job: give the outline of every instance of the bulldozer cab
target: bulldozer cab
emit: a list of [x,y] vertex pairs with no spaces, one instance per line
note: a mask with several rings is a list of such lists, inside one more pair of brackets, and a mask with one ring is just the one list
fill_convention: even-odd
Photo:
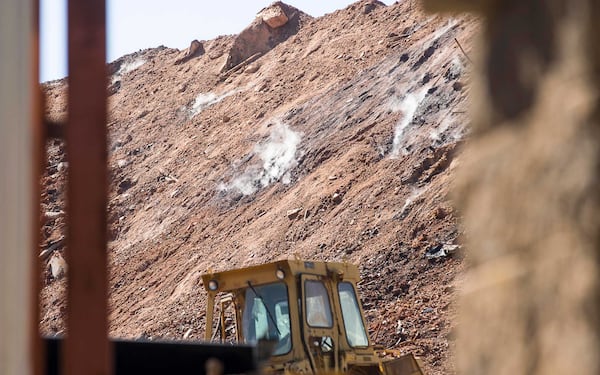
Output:
[[[215,341],[254,344],[264,340],[271,344],[271,358],[266,368],[267,372],[310,373],[339,372],[363,374],[374,374],[389,373],[397,375],[422,374],[419,365],[412,355],[404,359],[401,366],[382,362],[381,354],[375,351],[367,333],[365,320],[355,284],[360,280],[357,266],[345,263],[293,260],[284,260],[261,265],[203,275],[202,279],[208,294],[206,332],[206,339]],[[408,371],[401,370],[403,365]]]

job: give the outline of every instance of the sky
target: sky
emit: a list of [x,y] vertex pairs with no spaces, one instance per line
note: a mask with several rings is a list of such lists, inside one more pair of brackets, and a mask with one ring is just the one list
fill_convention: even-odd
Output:
[[[234,0],[226,1],[204,0],[107,0],[107,61],[112,61],[126,54],[147,48],[163,46],[181,49],[187,48],[192,40],[209,40],[221,35],[238,33],[251,23],[256,13],[275,0]],[[42,82],[62,78],[67,75],[66,25],[67,21],[66,10],[66,0],[41,0],[41,41],[41,51],[40,78]],[[285,0],[286,3],[316,17],[344,8],[355,1],[351,0]],[[394,1],[383,1],[388,5]]]

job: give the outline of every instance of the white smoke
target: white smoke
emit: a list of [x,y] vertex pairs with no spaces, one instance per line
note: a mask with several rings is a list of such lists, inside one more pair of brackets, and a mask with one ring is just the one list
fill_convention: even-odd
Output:
[[297,148],[301,139],[301,134],[292,130],[285,124],[277,122],[272,129],[268,139],[262,144],[258,144],[254,149],[254,153],[258,155],[262,162],[261,166],[249,166],[243,174],[233,179],[230,184],[220,186],[220,190],[226,191],[233,190],[238,191],[245,195],[250,195],[276,181],[280,181],[284,184],[289,184],[291,181],[290,171],[297,166],[298,162],[297,157]]
[[427,186],[419,189],[411,189],[411,191],[410,195],[406,198],[405,203],[397,215],[400,219],[401,219],[405,218],[408,213],[412,208],[412,204],[427,190]]
[[462,74],[463,71],[465,67],[459,57],[455,56],[452,60],[451,62],[450,71],[454,72],[456,74]]
[[260,183],[264,186],[281,179],[284,184],[289,184],[290,178],[288,171],[297,165],[296,155],[297,147],[301,139],[300,134],[293,131],[286,124],[277,123],[271,133],[268,141],[266,144],[258,146],[257,150],[263,162],[263,167],[264,173]]
[[458,141],[464,138],[467,133],[468,135],[468,128],[461,126],[457,126],[454,130],[450,132],[449,136],[449,140],[450,139],[454,142]]
[[118,71],[113,75],[112,80],[111,80],[113,84],[117,81],[121,80],[122,76],[140,67],[147,62],[143,58],[139,58],[132,61],[125,63],[121,64],[121,65]]
[[394,135],[392,149],[389,157],[395,158],[399,156],[402,143],[403,137],[409,124],[412,122],[417,109],[423,100],[427,92],[427,88],[424,88],[416,93],[410,93],[400,102],[396,100],[392,101],[390,105],[390,109],[395,112],[400,110],[403,114],[402,119],[396,124]]
[[217,95],[211,92],[207,93],[199,93],[191,107],[190,112],[190,118],[195,116],[205,109],[240,91],[238,90],[232,90],[219,95]]

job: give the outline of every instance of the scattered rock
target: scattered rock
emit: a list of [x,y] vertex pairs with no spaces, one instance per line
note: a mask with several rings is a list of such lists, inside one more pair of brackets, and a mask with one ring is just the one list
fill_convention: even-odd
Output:
[[200,52],[203,53],[204,49],[203,44],[201,43],[197,40],[193,40],[190,45],[187,51],[186,50],[186,55],[191,56],[192,56]]
[[68,162],[59,162],[57,166],[57,171],[60,172],[61,172],[67,169],[68,167]]
[[135,184],[129,178],[125,178],[118,184],[117,191],[118,194],[122,194]]
[[121,80],[117,80],[108,87],[107,91],[107,95],[110,96],[111,96],[117,93],[121,87]]
[[63,245],[65,241],[65,237],[62,237],[57,240],[49,244],[48,247],[39,254],[39,258],[43,260],[45,260],[58,249]]
[[432,76],[431,73],[427,72],[423,77],[422,79],[422,83],[423,85],[427,83],[431,80]]
[[403,324],[404,323],[400,320],[397,321],[396,330],[396,334],[402,335],[406,335],[407,333],[407,331]]
[[188,339],[190,335],[192,332],[192,328],[189,328],[185,333],[183,336],[183,339]]
[[143,110],[136,118],[136,119],[140,119],[144,117],[150,113],[150,111],[148,110]]
[[385,4],[379,1],[368,1],[368,2],[364,4],[362,12],[364,14],[368,14],[370,13],[378,7],[381,6],[385,6]]
[[344,253],[347,255],[351,255],[352,254],[356,251],[360,250],[361,248],[362,247],[358,244],[352,244],[344,249]]
[[440,220],[447,216],[447,212],[444,208],[440,206],[435,209],[433,214],[436,219]]
[[311,43],[307,49],[307,50],[303,56],[304,59],[321,48],[321,43],[319,42],[318,42]]
[[248,65],[244,71],[246,73],[252,74],[257,72],[259,70],[260,66],[261,65],[257,63],[253,63],[249,65]]
[[455,92],[456,91],[461,91],[463,87],[463,86],[462,82],[458,81],[455,81],[452,86]]
[[447,244],[445,245],[444,246],[444,250],[445,250],[447,254],[451,254],[456,252],[456,251],[460,249],[460,245],[454,244],[455,245]]
[[46,249],[39,254],[39,258],[43,260],[45,260],[51,255],[54,250]]
[[336,204],[340,204],[342,201],[342,195],[338,193],[334,193],[332,196],[332,201]]
[[376,7],[372,2],[369,2],[365,4],[363,8],[363,14],[368,14],[373,11]]
[[46,211],[44,214],[45,218],[50,219],[54,219],[59,217],[64,216],[65,212],[61,210],[59,211]]
[[425,256],[429,259],[434,259],[444,257],[448,256],[447,255],[447,253],[443,250],[443,246],[442,244],[438,244],[427,249]]
[[264,82],[255,90],[258,92],[264,92],[268,91],[269,83],[270,82]]
[[178,182],[178,179],[175,177],[169,174],[163,170],[160,170],[160,173],[159,180],[162,180],[168,183],[174,183]]
[[270,6],[262,10],[257,14],[257,18],[261,18],[268,26],[275,29],[280,27],[286,24],[289,19],[282,8],[280,3],[275,3]]
[[462,64],[457,60],[455,60],[450,66],[446,72],[445,72],[444,76],[448,81],[451,80],[455,80],[459,78],[461,76],[463,68]]
[[66,274],[67,266],[66,262],[60,253],[55,252],[48,262],[48,266],[50,269],[51,274],[54,279],[58,279]]
[[175,65],[181,64],[189,60],[194,57],[204,54],[204,47],[202,43],[197,40],[193,40],[188,48],[185,53],[183,57],[175,61]]
[[302,210],[302,208],[295,208],[297,209],[292,209],[287,211],[286,216],[289,218],[287,219],[293,220],[297,218]]
[[175,198],[179,196],[181,194],[182,190],[179,188],[178,188],[174,190],[169,194],[170,198]]

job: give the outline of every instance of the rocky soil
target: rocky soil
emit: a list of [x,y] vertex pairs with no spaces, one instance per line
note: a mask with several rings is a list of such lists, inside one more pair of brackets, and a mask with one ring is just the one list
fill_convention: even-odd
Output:
[[[222,36],[185,51],[160,46],[122,57],[109,65],[109,165],[111,178],[109,202],[110,334],[117,337],[179,338],[199,339],[203,338],[205,293],[199,276],[209,270],[221,270],[290,257],[325,260],[345,260],[360,265],[363,280],[360,286],[372,338],[386,347],[412,352],[422,357],[430,374],[454,373],[452,350],[455,309],[453,303],[463,264],[457,215],[448,196],[460,155],[458,148],[468,133],[467,107],[469,62],[456,41],[469,53],[478,21],[464,16],[449,18],[424,14],[415,3],[405,1],[389,6],[373,1],[363,1],[317,19],[289,6],[262,14],[275,14],[270,26],[260,16],[240,35]],[[68,166],[61,141],[49,142],[43,206],[47,219],[42,234],[49,266],[44,273],[41,326],[46,334],[64,333],[65,279],[61,272],[64,233],[64,189]],[[49,117],[60,119],[66,115],[66,80],[45,83]]]

